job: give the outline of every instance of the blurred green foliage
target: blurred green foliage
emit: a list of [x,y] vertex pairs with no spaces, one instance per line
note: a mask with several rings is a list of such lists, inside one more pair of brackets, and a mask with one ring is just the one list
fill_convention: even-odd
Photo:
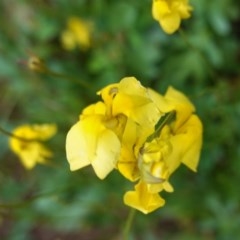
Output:
[[[240,183],[240,130],[239,126],[240,112],[240,15],[239,2],[235,0],[190,1],[194,7],[192,17],[182,22],[182,31],[170,36],[165,34],[151,15],[151,1],[125,0],[120,1],[108,0],[68,0],[44,0],[26,1],[1,0],[0,6],[0,125],[10,131],[22,123],[57,123],[59,130],[57,136],[48,143],[55,153],[51,166],[39,165],[31,171],[25,171],[18,159],[9,149],[7,136],[0,135],[0,233],[1,239],[21,240],[60,239],[117,239],[129,210],[122,202],[123,193],[132,186],[118,174],[113,173],[104,181],[97,180],[90,167],[71,173],[65,156],[65,136],[72,124],[76,122],[81,111],[84,107],[98,99],[95,92],[110,83],[117,82],[125,76],[134,76],[145,85],[163,93],[170,84],[187,94],[196,105],[197,111],[204,124],[204,143],[198,173],[194,174],[183,167],[173,176],[172,183],[176,192],[163,195],[168,200],[164,207],[149,215],[137,213],[132,231],[132,239],[178,239],[210,239],[240,239],[240,193],[238,184]],[[91,49],[84,51],[78,49],[71,51],[65,51],[60,42],[60,35],[65,28],[67,19],[73,15],[93,22],[94,27]],[[80,83],[30,71],[25,63],[32,54],[43,59],[51,70],[89,84],[89,88],[83,87]]]

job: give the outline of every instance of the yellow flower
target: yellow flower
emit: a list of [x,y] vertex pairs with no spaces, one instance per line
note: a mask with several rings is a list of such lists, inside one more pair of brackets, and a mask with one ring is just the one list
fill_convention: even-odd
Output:
[[117,169],[124,177],[134,182],[138,181],[134,191],[130,191],[125,194],[124,199],[125,204],[137,209],[145,213],[151,212],[164,205],[164,200],[158,195],[162,191],[173,192],[173,188],[169,181],[172,174],[182,163],[195,172],[197,167],[202,143],[202,124],[198,117],[194,114],[195,110],[194,106],[185,95],[171,87],[169,87],[165,95],[161,95],[150,89],[145,88],[133,77],[123,78],[119,83],[112,84],[104,88],[97,93],[101,96],[103,100],[91,105],[84,109],[78,122],[72,127],[68,133],[66,141],[66,151],[71,170],[76,170],[91,164],[97,176],[102,179],[106,177],[113,169]]
[[[202,125],[200,120],[194,113],[195,109],[191,102],[181,93],[170,86],[165,96],[162,96],[148,88],[149,96],[159,108],[160,111],[166,111],[166,118],[162,117],[165,121],[162,125],[160,131],[156,130],[143,144],[135,154],[136,160],[134,168],[134,160],[131,166],[126,162],[124,167],[120,167],[122,171],[126,171],[123,175],[131,175],[128,171],[133,171],[132,175],[140,175],[140,183],[146,186],[141,188],[136,186],[134,191],[127,192],[124,199],[126,204],[139,210],[144,213],[148,213],[156,209],[151,207],[153,202],[143,201],[139,201],[139,196],[144,196],[145,199],[150,199],[154,196],[155,199],[156,194],[164,190],[168,192],[172,192],[173,188],[169,182],[169,179],[171,175],[179,166],[182,163],[189,167],[191,170],[196,171],[199,159],[202,142]],[[175,118],[170,118],[172,112]],[[137,170],[140,174],[135,174]]]
[[[176,111],[176,120],[169,126],[170,136],[170,142],[174,149],[172,152],[178,152],[179,157],[183,163],[187,166],[192,170],[195,171],[198,164],[200,152],[202,144],[202,124],[199,118],[194,114],[195,108],[186,96],[172,87],[169,87],[164,97],[165,102],[168,106],[168,110]],[[164,105],[162,101],[162,97],[158,94],[152,90],[149,90],[151,96],[154,102],[161,108],[159,104]],[[172,153],[168,158],[173,158]]]
[[128,191],[124,196],[124,203],[129,206],[138,210],[146,214],[155,210],[160,207],[161,207],[165,204],[165,200],[158,195],[160,194],[155,193],[151,193],[149,192],[147,184],[141,181],[135,186],[135,191]]
[[[68,160],[72,171],[76,170],[91,164],[97,176],[102,179],[106,177],[117,165],[122,150],[121,143],[128,133],[124,129],[132,123],[135,126],[141,125],[141,137],[145,139],[154,129],[154,126],[158,119],[160,114],[158,109],[149,97],[146,89],[133,77],[131,77],[122,79],[119,84],[111,84],[97,93],[102,96],[103,102],[99,102],[84,109],[80,116],[80,120],[71,128],[67,136],[66,143],[66,151]],[[130,141],[129,137],[127,137],[126,141]],[[142,116],[142,112],[146,113]]]
[[14,137],[11,137],[9,142],[11,150],[17,155],[18,155],[21,161],[25,168],[31,169],[38,163],[46,163],[46,159],[52,156],[52,152],[41,143],[41,141],[45,141],[52,137],[56,133],[57,129],[56,124],[46,124],[40,125],[34,124],[36,125],[23,125],[16,128],[12,133]]
[[153,0],[152,9],[152,14],[154,19],[158,21],[161,26],[166,33],[171,34],[175,32],[175,31],[179,29],[181,21],[181,19],[186,19],[190,17],[190,12],[192,11],[192,7],[188,4],[188,0]]
[[72,17],[68,19],[67,25],[67,29],[62,32],[61,39],[64,48],[68,50],[72,50],[78,46],[82,48],[83,49],[87,49],[90,47],[91,43],[91,24],[88,22],[81,19],[77,17]]

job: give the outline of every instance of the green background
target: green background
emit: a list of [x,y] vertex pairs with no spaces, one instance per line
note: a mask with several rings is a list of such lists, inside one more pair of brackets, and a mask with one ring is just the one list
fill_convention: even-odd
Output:
[[[51,166],[39,165],[30,171],[25,170],[17,157],[9,149],[7,136],[0,134],[0,238],[4,240],[57,240],[94,239],[98,240],[121,239],[120,234],[129,211],[128,207],[123,204],[122,197],[125,191],[132,188],[132,184],[115,172],[111,173],[106,180],[102,181],[97,178],[90,167],[74,172],[70,172],[65,153],[65,138],[69,129],[77,120],[82,108],[99,99],[95,92],[108,84],[115,82],[126,76],[135,76],[144,85],[163,93],[170,84],[185,93],[195,105],[204,126],[204,138],[200,164],[196,174],[182,166],[172,177],[171,181],[175,190],[173,194],[162,193],[167,202],[165,206],[148,215],[137,212],[132,226],[131,239],[143,240],[168,239],[172,240],[225,239],[240,239],[240,145],[240,65],[240,19],[239,0],[212,0],[190,1],[194,8],[191,18],[182,22],[182,31],[171,35],[165,34],[151,15],[151,1],[127,0],[118,1],[112,0],[41,0],[27,1],[1,0],[0,5],[0,125],[10,131],[21,124],[30,123],[57,123],[59,133],[48,143],[54,153]],[[73,15],[93,22],[92,47],[85,51],[80,48],[70,51],[65,51],[60,42],[61,33],[66,27],[66,20]],[[52,71],[69,76],[77,82],[30,71],[25,63],[32,54],[40,57]],[[90,87],[83,87],[79,82],[86,82]]]

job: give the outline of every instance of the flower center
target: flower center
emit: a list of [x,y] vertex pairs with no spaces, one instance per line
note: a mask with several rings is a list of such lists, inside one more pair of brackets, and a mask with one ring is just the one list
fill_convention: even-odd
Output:
[[168,167],[166,163],[166,160],[172,149],[171,145],[167,139],[163,140],[159,138],[155,138],[150,142],[146,142],[142,148],[141,147],[138,160],[138,166],[143,177],[144,181],[150,184],[163,182],[168,179],[170,173],[169,172]]
[[110,129],[115,132],[115,134],[119,137],[117,138],[121,139],[123,133],[126,125],[127,117],[125,115],[121,114],[118,115],[114,117],[108,118],[104,121],[104,124],[106,128]]

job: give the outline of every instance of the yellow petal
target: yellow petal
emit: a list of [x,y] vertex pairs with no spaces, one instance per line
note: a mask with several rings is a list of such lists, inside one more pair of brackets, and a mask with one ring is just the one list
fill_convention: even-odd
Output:
[[172,8],[172,3],[167,1],[159,0],[153,0],[152,11],[153,18],[158,21],[161,26],[166,33],[171,34],[173,33],[179,28],[181,20],[180,15],[178,12],[178,9],[176,9]]
[[191,12],[193,8],[188,4],[188,0],[180,0],[173,2],[172,7],[176,11],[177,11],[182,19],[184,19],[189,18],[191,14],[189,13]]
[[175,12],[173,12],[171,13],[167,15],[166,15],[159,20],[159,23],[163,29],[166,33],[171,34],[175,32],[175,31],[179,29],[181,20],[179,14]]
[[[89,147],[87,143],[87,139],[82,122],[79,122],[72,126],[67,135],[66,142],[66,152],[68,163],[69,161],[71,171],[77,170],[90,164],[91,162],[90,156],[88,155],[89,151]],[[94,152],[95,146],[94,142],[91,147],[92,147]]]
[[98,95],[102,95],[101,96],[105,104],[109,107],[111,106],[112,102],[112,101],[114,97],[118,92],[118,88],[119,84],[117,83],[113,83],[115,84],[111,84],[97,92]]
[[175,135],[171,137],[170,141],[172,145],[173,146],[172,151],[166,160],[166,164],[168,165],[169,172],[171,173],[175,171],[179,166],[182,162],[183,163],[192,170],[195,171],[197,167],[199,159],[201,146],[202,146],[202,125],[199,119],[196,115],[192,115],[187,122],[183,125],[182,126]]
[[164,98],[168,101],[170,101],[170,103],[177,104],[185,105],[189,108],[191,112],[195,111],[195,107],[194,106],[188,98],[181,92],[170,86],[171,87],[168,87],[167,91],[164,96]]
[[137,125],[130,119],[128,119],[125,128],[122,138],[122,144],[120,158],[118,162],[117,163],[117,167],[120,173],[125,177],[131,181],[136,181],[139,177],[139,173],[137,165],[137,160],[134,154],[134,150],[138,135],[137,129]]
[[119,140],[115,134],[115,133],[110,130],[106,129],[98,135],[96,150],[94,159],[92,161],[92,165],[94,169],[96,174],[100,179],[104,179],[116,166],[117,161],[119,158],[121,145]]
[[178,132],[177,136],[179,136],[183,135],[182,137],[178,139],[178,143],[179,145],[180,141],[185,143],[184,144],[185,148],[181,150],[185,152],[183,152],[182,163],[183,163],[192,170],[196,171],[200,156],[200,152],[202,145],[202,124],[200,120],[196,115],[192,115],[190,119],[179,129],[178,128]]
[[63,47],[67,50],[71,50],[75,48],[76,46],[76,40],[74,34],[70,31],[68,30],[66,30],[62,32],[61,36],[61,40]]
[[145,214],[147,214],[161,207],[165,204],[165,200],[164,199],[160,197],[158,193],[151,193],[148,191],[148,187],[145,183],[140,181],[135,187],[135,191],[129,191],[125,193],[124,198],[124,203],[129,206],[138,210],[144,213]]
[[170,111],[174,110],[174,105],[167,100],[166,99],[166,98],[155,91],[149,88],[148,89],[148,94],[151,99],[156,106],[159,110],[159,112],[163,114],[164,113],[170,112]]
[[148,188],[148,191],[151,193],[157,193],[161,192],[164,188],[163,183],[156,183],[154,184],[147,184]]
[[86,48],[90,47],[90,24],[87,22],[82,20],[82,19],[76,17],[72,17],[68,19],[68,29],[72,34],[73,35],[76,42],[77,43],[81,46]]
[[161,115],[161,113],[155,103],[154,104],[151,98],[150,98],[148,90],[140,84],[140,83],[136,78],[132,77],[126,77],[121,80],[119,84],[118,91],[113,100],[112,105],[112,114],[115,115],[122,113],[133,120],[141,125],[151,127],[155,127],[154,126],[159,119]]
[[134,77],[126,77],[122,79],[121,80],[119,84],[119,92],[122,93],[128,94],[130,95],[134,95],[138,96],[147,97],[147,93],[146,88],[141,85],[140,81],[139,81]]
[[167,1],[157,0],[153,0],[152,9],[152,14],[154,19],[158,21],[159,21],[159,19],[165,15],[170,13],[171,12],[169,7],[169,3],[168,5]]
[[181,19],[189,18],[190,16],[190,12],[193,8],[188,4],[188,0],[170,0],[172,1],[166,0],[153,0],[152,9],[152,14],[154,19],[158,21],[161,26],[166,33],[171,34],[175,32],[175,31],[179,29],[181,21]]
[[98,114],[101,115],[105,115],[106,111],[106,105],[102,102],[98,101],[100,102],[98,102],[94,104],[89,105],[88,107],[84,108],[80,117],[83,118],[88,115]]
[[113,103],[113,115],[118,115],[116,114],[122,113],[129,117],[130,115],[135,109],[147,104],[150,103],[150,99],[148,99],[148,98],[136,95],[130,95],[122,93],[118,93],[115,97]]
[[163,190],[167,191],[168,192],[173,192],[174,190],[172,186],[169,182],[170,181],[164,181],[163,183],[153,184],[148,184],[148,191],[152,193],[158,193],[162,191]]
[[174,106],[174,109],[177,113],[177,117],[176,121],[174,125],[174,131],[176,131],[191,115],[195,110],[195,107],[185,95],[179,91],[178,91],[172,87],[169,87],[164,97],[165,97],[166,101],[173,106]]
[[47,158],[52,157],[52,152],[50,151],[41,144],[37,142],[32,142],[28,144],[27,148],[21,150],[18,154],[22,163],[26,169],[32,169],[38,163],[47,163]]
[[56,134],[57,130],[57,128],[56,124],[40,124],[42,125],[34,124],[36,125],[32,125],[32,131],[35,132],[36,139],[43,140],[43,141],[48,139],[52,137],[52,136]]
[[133,120],[137,123],[141,125],[146,125],[149,127],[154,127],[154,126],[161,115],[157,107],[152,103],[150,99],[138,96],[121,94],[119,92],[114,99],[113,104],[113,115],[116,115],[121,113],[125,115]]
[[88,165],[92,164],[96,174],[99,178],[103,178],[116,166],[116,162],[119,156],[120,152],[120,143],[117,137],[114,132],[106,128],[102,121],[102,117],[98,115],[91,115],[87,117],[80,121],[72,127],[67,135],[66,144],[66,151],[68,160],[72,171],[79,169]]
[[163,184],[163,187],[165,191],[169,192],[173,192],[174,190],[173,186],[167,181],[166,180]]
[[37,124],[29,125],[25,124],[27,125],[22,125],[13,130],[13,134],[16,136],[23,137],[21,138],[32,140],[42,140],[42,141],[46,140],[50,138],[55,134],[57,130],[57,126],[54,124]]
[[116,96],[118,93],[123,94],[127,96],[136,96],[144,98],[147,98],[147,93],[146,88],[144,88],[138,80],[134,77],[124,77],[117,85],[117,83],[109,85],[98,92],[99,95],[100,93],[103,99],[106,104],[111,103],[112,103],[112,101]]
[[[23,125],[16,128],[12,133],[17,137],[11,137],[9,142],[11,150],[18,155],[25,168],[31,169],[38,163],[45,163],[47,162],[46,158],[52,157],[52,152],[47,149],[43,144],[38,141],[46,140],[52,137],[56,133],[57,129],[56,124],[44,124],[40,125],[36,124],[34,125]],[[22,140],[18,138],[24,139]]]

